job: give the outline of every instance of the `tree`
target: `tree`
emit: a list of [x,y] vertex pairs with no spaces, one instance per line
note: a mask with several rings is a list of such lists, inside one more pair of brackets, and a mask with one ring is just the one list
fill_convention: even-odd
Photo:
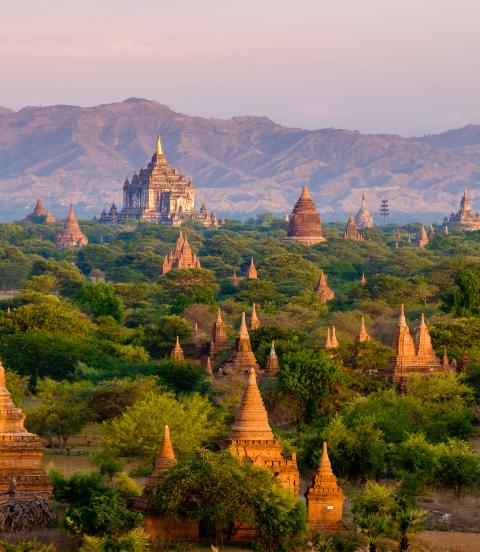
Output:
[[456,316],[463,317],[470,317],[480,315],[480,277],[475,270],[468,268],[464,268],[460,270],[455,278],[455,284],[457,288],[451,294],[446,296],[444,302],[446,310],[451,310]]
[[412,536],[423,530],[424,526],[424,522],[428,516],[428,512],[410,506],[402,500],[399,500],[393,516],[394,532],[400,537],[399,548],[399,552],[407,552],[410,548],[410,541]]
[[152,324],[146,327],[141,338],[141,342],[153,358],[162,358],[169,354],[174,346],[177,336],[182,340],[190,336],[192,331],[190,323],[185,319],[177,315],[169,315],[161,318],[158,324]]
[[110,316],[118,322],[122,321],[123,315],[123,307],[121,301],[116,295],[114,285],[103,283],[87,284],[83,285],[77,297],[78,303],[88,312],[92,314],[96,317],[105,316]]

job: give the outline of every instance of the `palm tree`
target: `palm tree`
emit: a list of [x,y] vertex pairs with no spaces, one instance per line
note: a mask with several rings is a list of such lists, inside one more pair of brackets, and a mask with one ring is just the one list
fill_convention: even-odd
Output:
[[410,545],[410,540],[413,535],[421,531],[425,520],[430,515],[426,511],[405,506],[405,507],[398,509],[393,520],[397,534],[400,538],[399,545],[399,552],[408,552]]

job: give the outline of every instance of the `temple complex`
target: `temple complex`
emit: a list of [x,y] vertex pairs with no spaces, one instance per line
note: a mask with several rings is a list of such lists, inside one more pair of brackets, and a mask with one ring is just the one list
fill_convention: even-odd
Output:
[[88,244],[88,239],[81,230],[75,215],[72,203],[69,209],[68,215],[64,223],[64,228],[57,236],[56,243],[57,247],[64,248],[82,247]]
[[417,244],[419,247],[423,248],[427,247],[427,246],[429,242],[426,230],[424,226],[422,224],[421,228],[420,233]]
[[456,213],[451,213],[449,220],[445,217],[444,226],[448,225],[455,227],[459,227],[465,230],[472,231],[476,231],[480,230],[480,214],[474,211],[471,199],[468,196],[468,191],[466,188],[460,203],[460,210]]
[[402,306],[396,333],[394,349],[396,353],[390,360],[393,370],[393,382],[397,384],[400,388],[404,388],[410,375],[415,373],[419,373],[425,375],[433,375],[445,370],[442,362],[436,355],[431,343],[429,332],[422,313],[420,320],[420,324],[414,341],[406,322],[403,304]]
[[324,442],[321,456],[318,468],[313,479],[312,483],[305,494],[307,509],[307,522],[309,531],[334,530],[341,529],[343,524],[343,504],[345,500],[345,496],[342,490],[338,485],[336,477],[333,473],[328,455],[327,444]]
[[246,278],[249,279],[254,279],[254,280],[258,279],[258,275],[257,270],[254,263],[253,257],[251,257],[251,259],[249,267],[246,274]]
[[259,370],[259,366],[252,350],[244,313],[242,315],[241,324],[237,336],[234,350],[228,361],[223,365],[223,372],[226,374],[235,374],[248,373],[250,369]]
[[195,254],[192,253],[192,250],[187,237],[184,238],[181,230],[180,230],[175,249],[166,256],[163,262],[162,269],[162,274],[165,274],[175,269],[187,269],[192,268],[196,269],[201,268],[200,261]]
[[327,241],[323,236],[320,215],[314,204],[307,186],[305,185],[299,198],[289,218],[289,223],[286,240],[288,241],[297,242],[307,245],[312,245]]
[[355,217],[355,222],[357,227],[361,229],[368,228],[372,228],[374,225],[373,218],[370,213],[366,204],[365,195],[366,194],[362,194],[362,199],[360,208]]
[[36,204],[32,213],[29,214],[25,219],[35,223],[45,223],[50,224],[55,223],[55,218],[52,213],[44,208],[43,203],[40,197],[38,197]]
[[171,352],[171,355],[170,355],[173,360],[184,360],[184,354],[183,350],[180,345],[179,337],[177,335],[176,339],[176,343],[174,347]]
[[364,239],[363,235],[358,229],[352,214],[350,214],[344,233],[344,238],[346,239],[358,241],[363,241]]
[[249,323],[249,329],[251,330],[255,330],[259,328],[261,324],[256,312],[256,303],[253,303],[252,312]]
[[0,502],[9,499],[7,492],[14,484],[16,491],[27,493],[46,499],[51,498],[52,486],[42,464],[44,448],[40,439],[37,435],[28,432],[24,427],[25,416],[21,409],[16,408],[6,387],[4,366],[0,363]]
[[334,292],[328,285],[326,276],[321,269],[319,279],[314,289],[314,293],[316,293],[320,298],[322,303],[324,304],[334,299]]
[[364,318],[362,315],[361,322],[359,333],[357,339],[360,342],[370,341],[371,339],[366,329]]
[[293,453],[291,460],[284,458],[281,445],[275,438],[269,425],[267,413],[259,390],[257,385],[255,369],[251,367],[248,373],[248,381],[230,436],[228,450],[234,455],[241,459],[245,459],[259,467],[267,469],[277,477],[285,488],[291,492],[293,496],[297,496],[299,489],[299,475],[295,453]]
[[[118,217],[119,223],[131,218],[156,223],[175,225],[179,225],[188,220],[195,220],[206,226],[218,226],[218,219],[213,213],[209,214],[204,204],[198,213],[194,209],[195,188],[192,179],[187,180],[181,172],[169,164],[161,145],[160,137],[158,137],[156,149],[147,168],[141,170],[132,177],[131,182],[127,177],[123,186],[123,207]],[[111,223],[108,215],[103,213],[100,222]]]
[[108,213],[107,213],[105,209],[104,208],[99,219],[98,220],[99,223],[113,225],[118,223],[119,221],[119,214],[114,201],[112,204]]
[[271,350],[269,355],[267,359],[265,370],[265,376],[274,376],[278,373],[279,369],[279,364],[278,357],[276,353],[275,348],[274,341],[272,341]]

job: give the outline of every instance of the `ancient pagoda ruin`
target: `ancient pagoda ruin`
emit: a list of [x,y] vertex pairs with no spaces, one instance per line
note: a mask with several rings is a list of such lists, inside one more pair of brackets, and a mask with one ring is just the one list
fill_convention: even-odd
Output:
[[372,228],[374,225],[373,218],[370,213],[366,204],[365,195],[366,194],[362,194],[362,199],[360,208],[355,217],[355,223],[359,229]]
[[82,247],[88,245],[88,239],[81,230],[73,209],[73,205],[71,203],[69,210],[66,220],[65,220],[63,229],[57,236],[56,243],[58,248],[67,248]]
[[[118,217],[119,223],[131,218],[151,222],[172,225],[179,225],[188,220],[195,220],[206,226],[218,226],[218,219],[213,213],[209,214],[204,204],[199,213],[194,210],[195,189],[192,179],[188,179],[177,169],[170,165],[162,148],[160,137],[158,137],[155,151],[147,168],[141,170],[132,177],[131,182],[127,177],[123,186],[123,207]],[[108,223],[107,215],[104,221]]]
[[364,239],[363,235],[357,227],[355,220],[350,212],[350,215],[345,228],[344,234],[344,238],[346,239],[358,241],[363,241]]
[[178,237],[174,251],[170,252],[165,258],[162,265],[162,274],[165,274],[175,269],[197,269],[201,268],[200,260],[193,253],[189,242],[187,236],[184,237],[181,229]]
[[474,211],[472,202],[468,195],[468,191],[466,188],[460,203],[460,210],[456,213],[452,213],[448,220],[446,216],[442,225],[460,228],[469,231],[476,231],[480,230],[480,213]]
[[314,289],[314,293],[320,297],[322,305],[334,299],[334,292],[328,285],[327,278],[322,268],[320,273],[318,281]]
[[307,523],[310,531],[334,530],[341,529],[343,524],[343,504],[345,500],[345,496],[342,490],[338,485],[336,477],[333,473],[327,449],[327,445],[324,441],[319,465],[312,482],[305,494],[307,509]]
[[301,243],[307,245],[314,245],[327,241],[323,236],[320,215],[313,201],[307,186],[305,185],[299,198],[289,218],[289,223],[286,240],[288,241]]
[[45,224],[50,224],[55,223],[55,218],[51,212],[46,210],[40,197],[38,197],[36,204],[34,208],[33,212],[26,216],[26,220],[36,223]]
[[279,479],[284,488],[290,491],[293,496],[297,496],[299,489],[299,475],[295,452],[290,459],[286,459],[283,455],[281,444],[275,438],[269,425],[267,413],[259,390],[257,385],[255,369],[253,367],[249,369],[247,385],[229,438],[228,450],[234,455],[241,459],[245,459],[260,467],[267,469]]
[[395,339],[395,356],[390,359],[393,370],[393,382],[397,384],[400,388],[405,388],[409,376],[416,373],[428,376],[444,372],[445,368],[442,362],[437,356],[432,346],[430,336],[422,313],[419,326],[414,342],[405,318],[404,307],[402,304]]
[[39,437],[27,431],[24,427],[25,416],[21,409],[16,408],[6,387],[4,366],[0,363],[0,503],[8,498],[8,491],[14,487],[17,492],[25,493],[46,499],[50,498],[52,490],[52,485],[43,467],[42,463],[44,448]]
[[271,348],[267,361],[265,368],[264,374],[269,377],[274,376],[278,373],[279,369],[279,363],[277,354],[276,354],[274,341],[272,341]]
[[252,350],[248,331],[245,319],[245,313],[242,313],[242,317],[239,331],[236,338],[235,347],[229,359],[223,366],[223,373],[227,375],[230,374],[248,374],[251,369],[258,371],[259,367],[258,363]]

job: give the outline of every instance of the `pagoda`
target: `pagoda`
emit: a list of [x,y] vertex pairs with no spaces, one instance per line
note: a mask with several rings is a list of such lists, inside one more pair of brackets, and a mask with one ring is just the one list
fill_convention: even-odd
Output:
[[362,199],[360,208],[355,217],[355,222],[358,228],[362,229],[367,228],[372,228],[374,225],[373,218],[370,213],[366,204],[365,195],[366,194],[362,194]]
[[358,241],[363,241],[364,239],[363,235],[358,229],[355,221],[351,212],[344,232],[344,238],[346,239]]
[[319,465],[312,482],[305,494],[307,510],[307,523],[309,531],[336,530],[341,529],[343,525],[343,504],[345,500],[345,496],[342,490],[338,485],[336,477],[333,473],[328,455],[327,445],[324,441]]
[[21,409],[16,408],[6,387],[4,367],[0,361],[0,502],[8,500],[9,496],[7,492],[14,484],[16,491],[18,491],[47,499],[51,496],[52,486],[42,464],[44,447],[39,437],[27,431],[24,427],[25,415]]
[[299,489],[299,475],[295,453],[293,453],[291,460],[284,458],[281,445],[275,438],[269,425],[267,413],[259,390],[257,385],[255,369],[251,367],[248,373],[248,381],[229,439],[228,450],[235,456],[243,460],[247,460],[259,467],[269,470],[273,475],[279,479],[283,487],[291,492],[293,496],[297,496]]
[[177,463],[173,448],[171,441],[169,426],[165,425],[163,438],[154,466],[154,470],[148,478],[146,483],[144,492],[147,492],[160,483],[166,472]]
[[397,384],[401,389],[405,389],[408,378],[411,374],[417,373],[428,376],[437,374],[445,371],[442,361],[436,355],[431,343],[429,332],[422,313],[420,320],[420,324],[414,341],[406,322],[403,305],[402,304],[395,340],[395,356],[390,359],[393,370],[393,382]]
[[431,225],[430,223],[429,230],[427,236],[429,238],[433,238],[436,234],[435,230],[432,223]]
[[289,218],[289,222],[286,240],[288,241],[301,243],[307,245],[314,245],[327,241],[323,236],[320,215],[314,204],[307,186],[304,185],[300,196]]
[[234,350],[228,361],[224,364],[223,371],[226,374],[235,374],[248,373],[252,367],[255,371],[259,371],[259,365],[252,350],[244,313],[242,314],[241,324],[237,336]]
[[169,253],[165,258],[162,265],[162,274],[165,274],[175,269],[197,269],[201,268],[200,261],[194,253],[193,255],[187,236],[183,237],[181,229],[176,244],[175,250]]
[[327,350],[335,349],[339,347],[339,344],[336,335],[336,329],[334,325],[333,325],[331,329],[327,327],[327,334],[324,346],[324,349]]
[[232,279],[232,284],[234,287],[238,287],[240,282],[239,279],[239,278],[236,273],[236,269],[235,271],[234,269]]
[[272,341],[271,348],[267,361],[265,369],[265,376],[274,376],[278,373],[279,369],[279,364],[278,357],[276,353],[275,348],[274,341]]
[[256,312],[256,303],[253,303],[252,312],[249,323],[249,329],[251,330],[255,330],[259,328],[261,324]]
[[361,285],[364,286],[366,285],[367,281],[366,277],[364,272],[363,271],[362,276],[360,282]]
[[211,331],[211,337],[209,342],[202,344],[201,351],[202,364],[206,367],[207,358],[211,359],[218,351],[230,348],[230,342],[227,336],[227,330],[222,318],[220,308],[218,308],[217,315]]
[[253,258],[252,256],[251,259],[249,267],[246,274],[246,278],[249,279],[254,279],[254,280],[258,279],[257,269],[256,269]]
[[424,248],[428,246],[429,241],[425,227],[422,224],[421,228],[420,233],[417,243],[418,247]]
[[359,333],[357,339],[360,342],[370,341],[372,339],[371,338],[366,329],[364,318],[362,315],[361,322]]
[[31,213],[25,218],[32,222],[41,223],[45,223],[50,224],[55,223],[55,218],[52,213],[44,208],[43,203],[40,197],[38,197],[36,204],[32,213]]
[[326,276],[321,269],[319,279],[314,289],[314,293],[316,293],[320,297],[322,304],[324,304],[334,299],[334,292],[328,285]]
[[105,209],[103,210],[99,219],[98,222],[102,224],[114,225],[118,223],[119,221],[119,215],[118,210],[115,204],[115,202],[112,202],[112,204],[108,213],[107,213]]
[[88,240],[81,230],[74,212],[72,203],[69,209],[68,215],[64,223],[64,228],[57,236],[56,243],[58,248],[67,248],[82,247],[88,245]]
[[452,213],[449,220],[450,221],[444,220],[444,227],[446,222],[448,222],[450,226],[457,227],[470,231],[476,231],[480,230],[480,214],[474,211],[472,202],[468,195],[468,191],[466,188],[460,203],[460,209],[456,214]]
[[184,354],[183,350],[180,345],[179,337],[177,335],[176,339],[176,343],[173,349],[172,349],[170,357],[174,360],[184,360]]

